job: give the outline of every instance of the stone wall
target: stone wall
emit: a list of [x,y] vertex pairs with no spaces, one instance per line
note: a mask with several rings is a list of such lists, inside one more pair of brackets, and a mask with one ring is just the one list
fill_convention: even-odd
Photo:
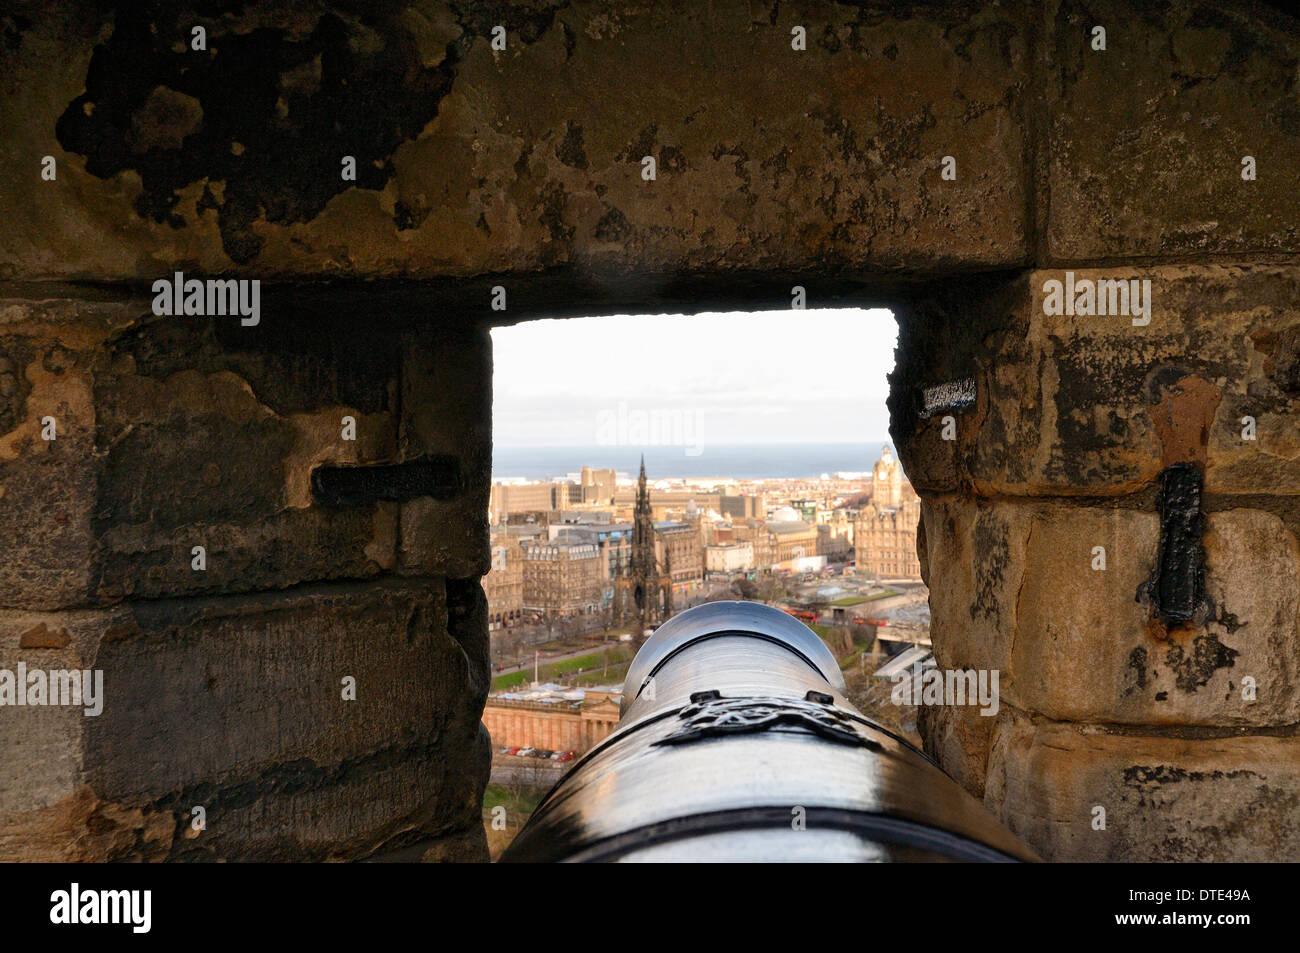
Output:
[[[0,300],[0,350],[10,376],[5,411],[9,417],[0,458],[0,669],[91,669],[104,673],[104,711],[88,718],[80,709],[5,708],[0,723],[0,857],[32,859],[348,859],[404,848],[464,858],[484,855],[479,807],[490,752],[479,718],[488,683],[486,609],[477,580],[487,565],[486,507],[490,381],[485,331],[413,336],[398,330],[358,334],[355,324],[287,308],[260,329],[221,326],[220,319],[158,320],[145,300]],[[455,500],[394,502],[330,509],[312,502],[309,473],[319,463],[389,462],[419,456],[434,447],[460,456],[469,488]],[[42,419],[53,416],[55,440],[41,438]],[[193,808],[204,808],[206,830],[193,830]],[[355,419],[356,440],[343,439],[344,417]],[[194,546],[205,547],[205,569],[194,569]],[[355,700],[345,699],[345,677],[355,680]]]
[[[1300,710],[1296,665],[1300,626],[1300,445],[1297,441],[1297,391],[1267,351],[1295,325],[1298,269],[1275,265],[1182,265],[1125,269],[1152,282],[1153,314],[1150,326],[1134,327],[1129,318],[1044,316],[1042,283],[1062,274],[1044,269],[1015,280],[1019,328],[1014,349],[993,337],[973,359],[981,400],[968,414],[958,416],[958,438],[945,454],[937,420],[925,422],[907,447],[919,452],[909,471],[931,474],[923,510],[923,566],[932,588],[933,640],[941,667],[999,669],[1002,709],[995,719],[967,707],[924,712],[929,749],[997,814],[1048,856],[1090,859],[1267,859],[1300,854],[1300,830],[1292,819],[1300,781],[1300,749],[1293,737]],[[1167,624],[1146,588],[1156,571],[1163,534],[1159,478],[1166,467],[1189,462],[1204,475],[1197,609],[1192,620]],[[1256,439],[1242,439],[1246,416],[1256,418]],[[1093,830],[1093,811],[1106,810],[1106,829]]]
[[[1296,683],[1300,183],[1297,21],[1264,3],[1016,0],[952,3],[587,2],[178,5],[13,3],[0,18],[0,181],[0,311],[0,666],[47,661],[104,668],[109,705],[98,719],[39,709],[0,711],[0,813],[0,855],[27,857],[363,857],[427,845],[434,856],[483,856],[477,806],[489,759],[480,717],[488,676],[482,595],[490,453],[488,323],[570,314],[788,307],[793,284],[806,286],[809,306],[889,304],[902,322],[891,400],[894,437],[922,505],[922,567],[934,584],[934,647],[943,665],[999,667],[1004,704],[992,720],[963,707],[926,712],[926,741],[943,765],[1044,855],[1059,858],[1297,858]],[[465,484],[457,495],[326,510],[310,499],[310,469],[322,463],[388,463],[449,453]],[[261,322],[152,315],[149,284],[176,271],[266,281]],[[1152,320],[1043,314],[1043,283],[1078,276],[1151,280]],[[977,392],[945,441],[943,414],[920,418],[924,387],[968,378]],[[1202,485],[1198,508],[1169,513],[1170,472]],[[1173,620],[1167,593],[1185,590],[1196,611]],[[193,837],[190,808],[203,804],[209,826]],[[357,677],[357,701],[341,701],[342,676]],[[340,440],[342,416],[357,419],[357,441]],[[192,546],[206,546],[207,570],[191,569]],[[1242,441],[1242,416],[1255,417],[1257,439]],[[43,417],[57,419],[57,440],[41,439]]]

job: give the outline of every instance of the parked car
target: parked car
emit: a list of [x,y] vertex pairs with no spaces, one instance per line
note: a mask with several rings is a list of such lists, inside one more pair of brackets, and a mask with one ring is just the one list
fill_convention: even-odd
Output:
[[549,758],[553,752],[547,749],[537,749],[532,752],[532,756],[535,757],[545,759]]
[[573,751],[560,752],[557,758],[558,761],[565,762],[573,760],[575,756],[575,752]]
[[522,757],[528,757],[533,755],[536,749],[531,747],[518,748],[515,754]]

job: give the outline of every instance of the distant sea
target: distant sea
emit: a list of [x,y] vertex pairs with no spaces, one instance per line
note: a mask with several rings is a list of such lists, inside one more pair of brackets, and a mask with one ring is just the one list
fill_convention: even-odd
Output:
[[493,447],[493,479],[522,478],[532,480],[560,479],[585,467],[612,468],[629,476],[636,476],[643,452],[650,480],[671,478],[726,477],[741,479],[780,478],[814,478],[839,471],[869,471],[879,457],[885,442],[839,444],[704,445],[699,455],[687,455],[687,448],[672,446],[632,447],[628,446],[556,447]]

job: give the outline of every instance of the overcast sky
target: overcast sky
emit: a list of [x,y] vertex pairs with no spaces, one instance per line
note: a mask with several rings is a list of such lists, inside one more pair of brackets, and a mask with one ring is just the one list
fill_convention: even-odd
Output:
[[883,309],[826,309],[820,310],[609,317],[534,321],[492,330],[494,358],[494,443],[500,447],[545,446],[593,446],[607,443],[611,428],[626,427],[635,439],[636,428],[671,421],[687,428],[687,437],[717,444],[836,443],[888,440],[887,376],[893,365],[897,328],[891,313]]

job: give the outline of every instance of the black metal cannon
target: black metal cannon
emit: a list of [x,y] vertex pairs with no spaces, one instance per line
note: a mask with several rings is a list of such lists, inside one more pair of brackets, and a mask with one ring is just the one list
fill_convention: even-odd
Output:
[[972,797],[910,743],[863,717],[844,696],[844,681],[833,655],[813,631],[780,610],[750,602],[715,602],[683,612],[659,628],[640,650],[627,673],[619,728],[582,757],[545,798],[500,860],[508,862],[587,861],[1005,861],[1037,859]]

